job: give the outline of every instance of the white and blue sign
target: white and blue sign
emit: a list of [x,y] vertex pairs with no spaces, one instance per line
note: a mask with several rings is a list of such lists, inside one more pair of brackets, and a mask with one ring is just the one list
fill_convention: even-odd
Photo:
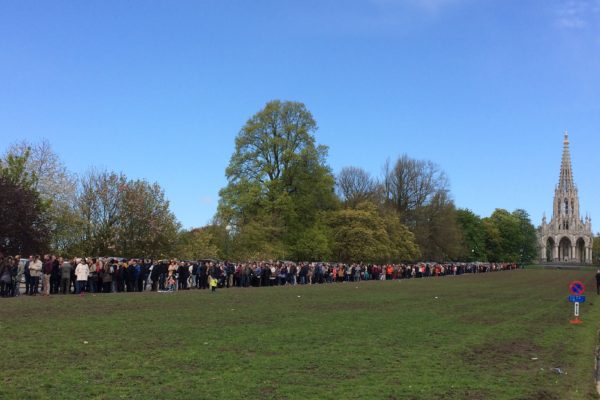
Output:
[[585,302],[586,298],[586,296],[582,295],[576,296],[578,295],[571,295],[569,296],[568,297],[568,301],[574,303],[581,303]]

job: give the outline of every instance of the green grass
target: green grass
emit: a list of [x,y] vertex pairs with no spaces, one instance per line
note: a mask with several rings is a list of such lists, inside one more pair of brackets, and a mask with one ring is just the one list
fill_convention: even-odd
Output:
[[[520,270],[467,276],[403,281],[274,288],[220,290],[215,294],[195,290],[170,294],[153,293],[0,299],[0,335],[3,352],[0,358],[0,399],[9,399],[325,399],[595,399],[594,357],[600,318],[600,303],[592,292],[593,271]],[[566,301],[569,281],[582,278],[588,285],[588,302],[581,305],[583,326],[569,325],[573,307]],[[561,367],[567,374],[553,373],[553,367]]]

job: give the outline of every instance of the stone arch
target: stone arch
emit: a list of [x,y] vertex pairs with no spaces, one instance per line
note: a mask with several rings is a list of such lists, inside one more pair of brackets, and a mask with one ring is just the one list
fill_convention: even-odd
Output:
[[553,238],[549,236],[546,240],[545,244],[546,254],[545,252],[546,260],[549,261],[554,261],[554,252],[555,242]]
[[576,247],[576,252],[575,257],[578,262],[582,263],[586,262],[586,243],[585,238],[581,237],[577,240],[576,244],[575,249]]
[[558,257],[561,262],[570,260],[573,258],[572,251],[572,244],[571,240],[567,237],[565,236],[560,240],[558,248]]

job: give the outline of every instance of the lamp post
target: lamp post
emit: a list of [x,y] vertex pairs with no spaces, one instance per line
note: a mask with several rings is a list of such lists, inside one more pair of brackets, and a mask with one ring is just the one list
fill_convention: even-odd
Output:
[[232,226],[229,223],[225,228],[227,234],[225,250],[226,252],[226,258],[228,259],[230,258],[229,249],[231,237]]

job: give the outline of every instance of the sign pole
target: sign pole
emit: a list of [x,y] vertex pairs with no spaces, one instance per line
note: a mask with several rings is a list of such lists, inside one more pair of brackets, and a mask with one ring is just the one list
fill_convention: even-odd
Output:
[[571,324],[580,324],[583,322],[579,317],[579,302],[575,302],[574,305],[574,313],[575,319],[570,321]]

